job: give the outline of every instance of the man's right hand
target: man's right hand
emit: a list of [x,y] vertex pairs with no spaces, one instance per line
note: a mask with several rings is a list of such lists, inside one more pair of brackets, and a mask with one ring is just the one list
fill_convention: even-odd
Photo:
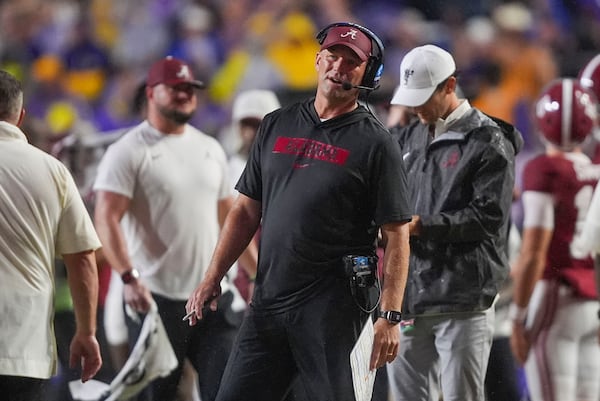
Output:
[[124,299],[127,304],[135,311],[139,313],[147,313],[150,309],[151,304],[152,300],[152,296],[148,288],[138,279],[136,279],[127,284],[124,285]]
[[185,311],[186,315],[192,313],[189,318],[190,327],[196,324],[198,320],[202,319],[203,315],[203,310],[205,306],[209,306],[212,311],[216,311],[218,300],[221,294],[221,289],[220,282],[204,279],[198,286],[190,296],[187,302]]

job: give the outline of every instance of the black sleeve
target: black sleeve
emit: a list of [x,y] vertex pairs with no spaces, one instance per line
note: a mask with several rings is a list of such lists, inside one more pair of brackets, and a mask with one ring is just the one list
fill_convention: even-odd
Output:
[[391,222],[408,221],[412,218],[412,211],[409,207],[408,202],[408,194],[406,174],[400,147],[397,142],[391,135],[387,135],[386,139],[378,153],[378,159],[376,163],[376,169],[375,186],[372,190],[376,195],[376,203],[375,221],[378,226]]

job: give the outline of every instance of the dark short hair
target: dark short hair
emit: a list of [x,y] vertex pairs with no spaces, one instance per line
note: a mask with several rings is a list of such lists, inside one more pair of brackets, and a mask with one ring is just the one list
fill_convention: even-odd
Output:
[[22,85],[15,77],[6,71],[0,70],[0,120],[11,120],[17,118],[21,110],[22,104]]
[[451,77],[458,77],[458,70],[455,70],[455,72],[451,74],[448,78],[445,79],[436,86],[435,92],[442,90],[445,86],[448,81]]

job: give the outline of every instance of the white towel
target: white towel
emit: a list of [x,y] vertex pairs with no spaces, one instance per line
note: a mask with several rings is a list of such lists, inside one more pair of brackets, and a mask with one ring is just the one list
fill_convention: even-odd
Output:
[[165,377],[177,367],[178,362],[158,312],[157,305],[153,302],[150,310],[144,319],[141,332],[131,353],[126,363],[109,385],[96,380],[90,380],[83,384],[80,380],[70,381],[69,386],[74,401],[111,401],[126,400],[142,391],[151,381],[158,377]]

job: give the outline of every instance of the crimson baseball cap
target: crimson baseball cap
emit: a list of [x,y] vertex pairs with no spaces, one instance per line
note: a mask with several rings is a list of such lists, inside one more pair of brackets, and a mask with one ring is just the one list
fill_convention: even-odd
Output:
[[335,26],[329,29],[326,37],[321,45],[320,50],[327,49],[335,45],[343,45],[353,50],[359,57],[362,61],[366,61],[372,53],[372,42],[370,38],[358,28],[351,26],[340,25],[342,26]]
[[187,83],[197,87],[198,88],[205,88],[205,84],[202,82],[194,79],[190,66],[183,61],[172,57],[173,56],[168,56],[156,62],[150,68],[146,82],[147,86],[153,87],[159,84],[164,84],[172,86],[183,83]]
[[391,101],[392,104],[402,105],[412,107],[422,106],[432,95],[438,85],[456,72],[456,65],[454,60],[450,53],[434,45],[424,45],[413,49],[406,54],[401,62],[400,71],[400,83]]

